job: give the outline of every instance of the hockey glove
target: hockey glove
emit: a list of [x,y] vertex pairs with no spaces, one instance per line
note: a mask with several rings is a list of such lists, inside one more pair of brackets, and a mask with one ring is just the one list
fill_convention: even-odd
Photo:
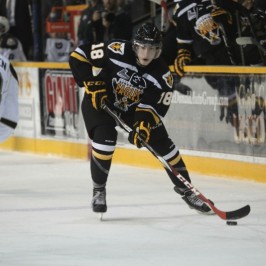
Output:
[[174,65],[175,71],[180,77],[184,76],[184,67],[185,65],[189,65],[191,61],[191,53],[189,49],[181,48],[179,50],[178,48],[178,53],[176,58],[174,62]]
[[218,24],[226,25],[228,24],[232,24],[232,15],[230,13],[223,9],[219,7],[215,6],[211,12],[210,14],[214,21],[215,22]]
[[86,93],[89,95],[92,105],[97,111],[101,110],[102,106],[104,102],[107,98],[106,88],[106,84],[104,81],[98,80],[92,81],[84,82],[85,88]]
[[150,124],[149,122],[141,121],[140,122],[136,122],[133,126],[133,130],[129,133],[129,137],[128,138],[129,142],[135,145],[139,148],[143,147],[142,146],[141,141],[138,137],[138,136],[143,140],[146,142],[148,142],[150,138],[150,131],[151,129]]

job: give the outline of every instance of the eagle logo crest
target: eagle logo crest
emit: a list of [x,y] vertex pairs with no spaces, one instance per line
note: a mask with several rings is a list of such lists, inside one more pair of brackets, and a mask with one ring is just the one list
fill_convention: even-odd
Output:
[[112,43],[108,45],[108,50],[109,48],[112,52],[123,55],[124,53],[124,51],[125,43],[116,42],[112,42]]
[[171,88],[173,87],[173,77],[170,71],[167,72],[167,73],[163,75],[163,78],[168,86]]

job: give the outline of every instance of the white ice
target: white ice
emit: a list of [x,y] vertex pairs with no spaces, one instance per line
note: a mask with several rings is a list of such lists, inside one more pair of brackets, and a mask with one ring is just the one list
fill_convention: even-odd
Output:
[[173,186],[163,170],[147,169],[113,164],[109,177],[107,191],[108,211],[100,222],[90,207],[92,188],[88,161],[39,156],[13,152],[0,151],[0,266],[116,266],[187,266],[210,266],[262,266],[266,265],[266,185],[248,181],[238,181],[192,174],[193,183],[203,193],[213,200],[218,208],[225,210],[233,210],[250,203],[251,207],[250,215],[238,221],[238,226],[229,226],[217,216],[203,216],[190,209],[173,190]]

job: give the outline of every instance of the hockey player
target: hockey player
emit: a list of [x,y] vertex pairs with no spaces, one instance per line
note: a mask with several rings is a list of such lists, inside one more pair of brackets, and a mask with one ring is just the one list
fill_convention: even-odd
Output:
[[176,39],[178,47],[177,56],[174,63],[176,73],[180,76],[183,76],[184,72],[184,65],[191,65],[192,56],[192,52],[197,58],[201,58],[202,62],[207,65],[235,65],[240,63],[240,55],[239,48],[236,44],[235,39],[237,36],[237,24],[233,15],[234,11],[239,10],[241,11],[246,10],[241,5],[231,0],[216,0],[215,5],[213,0],[174,0],[177,2],[173,16],[173,19],[176,25]]
[[[100,108],[105,101],[133,130],[129,136],[129,141],[140,149],[141,145],[137,137],[139,135],[147,142],[166,160],[190,182],[190,177],[178,149],[169,137],[161,118],[165,116],[171,103],[173,79],[168,67],[160,56],[162,45],[162,38],[159,30],[151,23],[144,23],[137,31],[132,42],[127,41],[115,40],[105,43],[86,44],[77,48],[70,56],[70,66],[75,79],[79,87],[85,87],[85,94],[81,106],[84,120],[88,134],[92,141],[91,175],[93,183],[93,194],[92,207],[94,212],[106,212],[107,208],[106,201],[106,184],[117,140],[116,121]],[[168,172],[170,178],[175,186],[174,190],[181,195],[185,202],[191,207],[203,213],[212,213],[210,207],[199,198],[172,174]]]
[[18,119],[18,93],[19,87],[18,82],[17,75],[13,67],[10,63],[8,59],[1,55],[0,56],[0,143],[6,140],[14,131],[17,125]]

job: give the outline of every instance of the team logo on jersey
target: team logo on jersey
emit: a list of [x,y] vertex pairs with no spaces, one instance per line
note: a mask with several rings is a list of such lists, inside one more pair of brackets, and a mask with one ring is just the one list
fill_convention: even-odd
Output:
[[[190,21],[196,18],[197,16],[196,3],[189,4],[188,6],[182,7],[182,3],[181,6],[177,3],[174,8],[173,10],[173,14],[178,17],[180,17],[185,14],[187,14],[187,17],[189,21]],[[177,2],[181,2],[182,0],[180,1],[175,1]]]
[[172,88],[173,86],[173,77],[170,71],[167,72],[167,73],[162,76],[168,86],[168,87]]
[[213,19],[210,14],[207,14],[202,16],[196,21],[195,31],[197,32],[198,36],[199,35],[204,39],[208,41],[211,45],[218,45],[221,41],[219,30],[219,26]]
[[190,21],[194,19],[197,18],[197,12],[194,6],[192,9],[188,10],[187,14],[189,22]]
[[119,72],[118,75],[119,78],[113,78],[112,82],[113,90],[115,97],[115,99],[114,106],[118,108],[123,111],[127,111],[129,108],[131,106],[138,103],[141,99],[141,95],[142,95],[144,90],[147,86],[145,79],[134,72],[132,73],[131,71],[124,69]]
[[112,52],[123,55],[124,53],[125,43],[117,42],[112,42],[112,43],[108,45],[108,50],[109,48]]

